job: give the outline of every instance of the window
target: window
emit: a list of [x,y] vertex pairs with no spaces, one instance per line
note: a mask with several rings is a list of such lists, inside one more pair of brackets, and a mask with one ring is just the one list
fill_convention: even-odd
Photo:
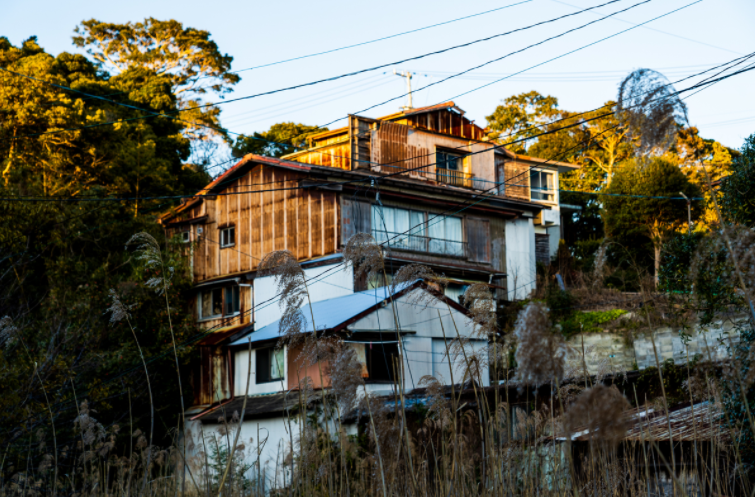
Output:
[[531,200],[547,201],[551,202],[555,200],[555,187],[554,174],[551,172],[533,170],[530,173]]
[[230,247],[235,245],[235,227],[231,226],[226,228],[221,229],[221,247]]
[[400,366],[400,356],[398,353],[398,345],[395,343],[384,343],[377,341],[365,345],[365,353],[368,373],[366,378],[367,382],[395,382],[395,369]]
[[372,219],[373,235],[377,242],[393,248],[421,251],[426,251],[425,220],[425,212],[397,208],[372,205]]
[[462,230],[462,218],[446,216],[433,216],[431,215],[428,220],[429,252],[459,257],[465,256],[465,254]]
[[189,243],[191,240],[191,235],[190,231],[184,231],[180,233],[181,241],[184,243]]
[[470,188],[472,187],[471,175],[464,172],[463,163],[464,155],[456,153],[440,150],[436,150],[436,158],[435,181],[455,186]]
[[200,319],[206,319],[237,314],[240,310],[240,304],[239,287],[235,285],[225,287],[215,288],[201,291],[199,295],[199,300],[198,304],[200,313]]
[[277,349],[273,346],[268,348],[260,349],[255,350],[256,358],[256,384],[283,380],[285,371],[284,348]]
[[378,244],[383,244],[391,248],[435,253],[460,257],[465,255],[461,218],[428,214],[424,212],[397,208],[372,205],[372,220],[373,234]]
[[235,314],[239,312],[240,308],[239,287],[236,285],[224,288],[225,300],[225,305],[224,309],[226,315]]
[[456,153],[449,152],[441,150],[436,151],[436,169],[442,169],[458,171],[458,170],[462,170],[462,165],[463,155]]

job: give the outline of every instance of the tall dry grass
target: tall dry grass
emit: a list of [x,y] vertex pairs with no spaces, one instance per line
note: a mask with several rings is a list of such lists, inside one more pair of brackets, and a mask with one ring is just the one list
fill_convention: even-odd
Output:
[[[273,462],[260,459],[263,436],[240,439],[245,410],[221,416],[217,435],[188,440],[180,418],[171,446],[153,446],[152,426],[146,434],[135,426],[105,426],[83,398],[70,430],[76,437],[61,447],[56,439],[50,448],[43,433],[30,433],[26,460],[0,461],[0,496],[176,496],[182,494],[201,496],[320,495],[337,496],[550,496],[753,495],[755,491],[747,434],[753,419],[728,413],[726,396],[752,387],[748,356],[723,364],[690,360],[686,366],[686,391],[694,407],[705,401],[717,417],[705,421],[692,417],[684,438],[674,436],[677,426],[663,430],[642,421],[645,412],[672,412],[661,367],[657,367],[661,396],[649,397],[624,375],[589,375],[579,351],[569,350],[551,324],[547,307],[534,301],[522,309],[510,335],[497,337],[487,286],[471,287],[465,297],[478,335],[495,343],[485,357],[469,353],[456,328],[440,330],[447,340],[446,358],[452,371],[460,361],[464,366],[462,375],[443,385],[436,377],[423,377],[416,392],[403,391],[403,364],[394,364],[398,385],[393,396],[379,397],[368,393],[355,352],[335,337],[306,337],[309,360],[319,364],[320,382],[329,377],[331,388],[314,391],[309,378],[300,378],[299,387],[288,392],[297,405],[284,414],[289,436],[284,453]],[[309,297],[303,274],[288,253],[278,253],[265,260],[265,268],[280,277],[288,334],[297,339],[303,322],[299,309]],[[360,238],[347,254],[349,262],[372,277],[384,272],[380,254],[370,240]],[[442,280],[427,268],[412,266],[395,275],[394,286],[418,277],[434,281]],[[112,320],[129,319],[129,311],[113,293]],[[13,324],[3,320],[0,332],[2,340],[14,340]],[[500,381],[484,389],[483,364]],[[263,466],[273,464],[272,476],[263,472]],[[142,356],[143,373],[149,377],[147,362]],[[649,311],[645,317],[652,328],[654,316]],[[626,438],[630,427],[636,436]]]

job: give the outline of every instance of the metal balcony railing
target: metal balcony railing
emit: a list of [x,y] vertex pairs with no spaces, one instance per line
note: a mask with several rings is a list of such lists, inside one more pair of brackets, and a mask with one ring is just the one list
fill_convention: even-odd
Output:
[[422,234],[411,234],[391,232],[380,230],[372,230],[373,236],[377,242],[389,248],[444,255],[455,257],[468,257],[467,242],[443,239],[426,236]]
[[458,187],[473,188],[476,186],[476,180],[473,174],[468,173],[461,171],[448,169],[438,168],[434,166],[428,166],[416,169],[413,169],[401,166],[385,165],[380,165],[381,170],[388,173],[397,173],[401,175],[429,180]]

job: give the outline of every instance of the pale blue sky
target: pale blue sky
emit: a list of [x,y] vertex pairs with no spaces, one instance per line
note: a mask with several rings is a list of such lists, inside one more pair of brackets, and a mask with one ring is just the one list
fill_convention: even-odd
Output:
[[[357,43],[512,4],[522,0],[490,1],[407,1],[355,2],[337,1],[303,2],[208,1],[186,0],[179,2],[132,0],[125,2],[72,0],[64,2],[47,0],[29,1],[5,0],[0,25],[0,33],[16,44],[31,35],[37,35],[42,46],[51,53],[76,50],[71,43],[72,30],[83,19],[94,18],[111,22],[138,21],[150,16],[162,19],[174,18],[189,26],[209,30],[223,52],[233,55],[236,70]],[[504,97],[532,89],[558,97],[561,108],[577,111],[592,109],[615,96],[619,80],[634,68],[647,67],[661,71],[672,81],[755,50],[755,2],[748,0],[704,0],[646,26],[669,34],[640,27],[517,76],[454,99],[480,125]],[[604,2],[597,0],[533,0],[528,3],[413,34],[338,52],[241,73],[242,80],[229,99],[331,76],[424,53],[542,21]],[[405,82],[387,69],[299,90],[223,105],[222,121],[232,132],[247,133],[264,130],[276,122],[287,120],[322,125],[403,93]],[[453,80],[414,94],[414,106],[441,102],[507,74],[521,70],[683,6],[694,0],[652,0],[627,12]],[[744,138],[755,131],[755,100],[752,92],[755,70],[720,83],[688,99],[691,123],[700,127],[704,137],[712,137],[731,147],[740,147]],[[415,88],[601,17],[587,12],[562,21],[400,66],[417,73],[413,81]],[[375,117],[395,111],[406,102],[398,100],[363,114]],[[604,15],[633,5],[641,0],[624,0],[596,10]]]

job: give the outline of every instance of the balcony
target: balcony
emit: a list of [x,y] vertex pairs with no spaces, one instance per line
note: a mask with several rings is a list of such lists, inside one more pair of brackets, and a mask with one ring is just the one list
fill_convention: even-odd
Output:
[[395,249],[449,256],[463,258],[468,257],[467,242],[429,237],[421,234],[411,234],[390,232],[386,231],[372,229],[373,236],[378,243],[390,248]]
[[[482,189],[478,187],[488,181],[478,179],[472,174],[457,170],[438,168],[430,166],[415,169],[401,166],[385,165],[381,165],[380,170],[388,174],[398,174],[404,176],[432,181],[442,184],[446,184],[457,187]],[[489,188],[493,186],[492,183],[484,188]]]

